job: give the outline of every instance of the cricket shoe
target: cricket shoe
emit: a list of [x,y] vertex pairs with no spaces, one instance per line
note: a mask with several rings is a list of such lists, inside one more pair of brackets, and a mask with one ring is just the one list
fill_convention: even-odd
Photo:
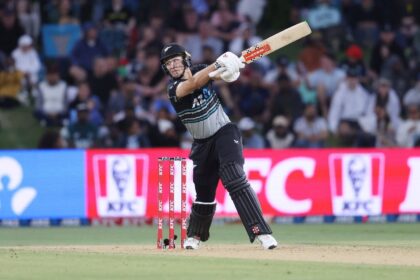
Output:
[[268,234],[264,234],[260,235],[255,236],[260,243],[263,248],[269,250],[276,248],[278,244],[274,237],[272,235]]
[[193,250],[199,249],[201,241],[200,240],[193,237],[189,237],[185,240],[184,244],[184,248],[186,249]]

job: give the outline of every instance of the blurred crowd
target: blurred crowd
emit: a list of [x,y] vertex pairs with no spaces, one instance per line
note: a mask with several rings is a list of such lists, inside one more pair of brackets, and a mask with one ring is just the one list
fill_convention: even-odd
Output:
[[[190,147],[192,139],[178,119],[166,96],[167,78],[161,69],[159,55],[163,45],[170,42],[179,42],[191,53],[193,62],[210,64],[226,50],[237,54],[271,34],[257,33],[257,29],[276,0],[143,0],[49,0],[41,1],[19,0],[1,1],[0,15],[0,106],[4,108],[21,105],[34,107],[34,115],[46,129],[39,143],[39,148],[95,148]],[[287,53],[281,50],[246,67],[236,83],[214,82],[225,109],[242,131],[244,147],[281,149],[290,147],[307,148],[332,147],[412,147],[420,145],[420,2],[412,0],[290,0],[287,6],[287,27],[306,19],[313,30],[313,34],[289,47]],[[80,33],[74,42],[59,32],[65,27]],[[48,44],[57,44],[57,54],[47,54]]]

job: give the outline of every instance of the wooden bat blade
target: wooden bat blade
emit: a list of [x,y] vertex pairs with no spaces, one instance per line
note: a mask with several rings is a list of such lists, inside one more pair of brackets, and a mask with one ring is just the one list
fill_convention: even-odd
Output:
[[243,51],[241,58],[243,62],[248,64],[279,49],[300,39],[308,35],[312,32],[307,22],[306,21],[292,26],[278,33]]

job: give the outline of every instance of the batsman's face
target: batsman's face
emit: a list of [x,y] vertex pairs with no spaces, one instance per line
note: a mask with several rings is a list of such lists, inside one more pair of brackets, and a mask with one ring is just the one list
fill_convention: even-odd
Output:
[[170,59],[165,62],[165,66],[168,70],[170,73],[172,77],[177,78],[181,76],[184,70],[183,60],[181,56],[177,56]]

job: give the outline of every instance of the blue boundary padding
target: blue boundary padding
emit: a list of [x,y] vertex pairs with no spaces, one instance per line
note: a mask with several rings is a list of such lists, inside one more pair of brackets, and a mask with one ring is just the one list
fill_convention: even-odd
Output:
[[60,226],[62,221],[62,219],[52,219],[48,220],[50,221],[50,226]]
[[19,226],[22,227],[29,227],[31,224],[31,219],[20,219],[19,222]]
[[324,216],[324,223],[334,223],[336,218],[335,216],[331,215],[327,216]]
[[364,222],[363,217],[364,216],[355,216],[354,219],[354,223],[363,223]]
[[391,214],[386,216],[386,221],[389,223],[393,223],[397,222],[399,215],[397,214]]
[[306,217],[304,216],[300,216],[302,217],[294,217],[293,219],[293,223],[296,224],[304,223],[306,219]]
[[91,223],[90,219],[86,218],[81,218],[80,221],[80,226],[90,226],[91,224]]

